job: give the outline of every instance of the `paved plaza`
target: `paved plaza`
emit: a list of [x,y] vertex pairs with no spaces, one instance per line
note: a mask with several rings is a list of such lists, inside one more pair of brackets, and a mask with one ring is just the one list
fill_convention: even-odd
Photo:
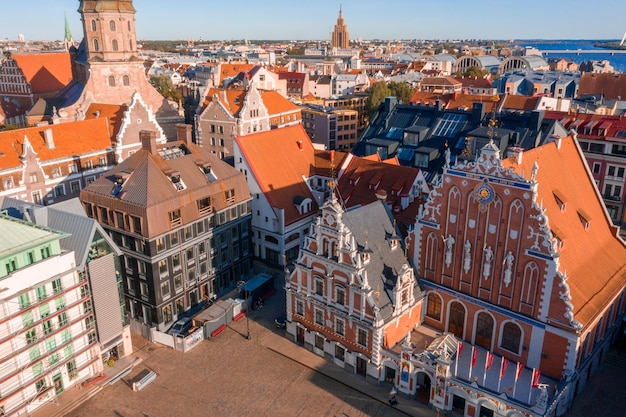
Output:
[[[400,416],[433,417],[438,414],[413,399],[400,397],[398,405],[392,408],[387,402],[390,387],[386,384],[379,386],[347,372],[286,339],[283,331],[274,327],[273,320],[284,308],[283,291],[278,291],[261,310],[251,312],[250,320],[251,340],[246,339],[246,319],[231,323],[228,328],[214,339],[203,341],[186,354],[156,343],[152,343],[133,333],[134,353],[119,366],[133,365],[131,372],[116,383],[95,385],[87,389],[72,388],[54,403],[35,413],[33,417],[118,417],[303,416],[354,417],[363,416]],[[626,369],[626,353],[624,348],[614,350],[601,367],[601,371],[593,375],[586,389],[575,402],[567,417],[622,416],[626,405],[622,380]],[[159,376],[141,391],[132,391],[132,380],[148,370],[154,370]],[[105,370],[113,375],[120,370]]]

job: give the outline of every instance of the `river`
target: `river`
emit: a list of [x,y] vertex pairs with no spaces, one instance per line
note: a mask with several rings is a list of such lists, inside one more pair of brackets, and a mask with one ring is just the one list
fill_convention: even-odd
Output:
[[586,53],[578,55],[574,52],[570,53],[551,53],[546,57],[544,54],[544,58],[569,58],[578,64],[582,62],[591,60],[595,61],[608,60],[615,69],[616,72],[626,72],[626,53],[612,55],[604,49],[594,46],[595,40],[558,40],[552,41],[538,40],[536,41],[519,41],[517,45],[524,46],[528,46],[533,47],[541,51],[558,50],[570,50],[575,51],[579,49],[584,50],[590,50],[599,51],[596,53]]

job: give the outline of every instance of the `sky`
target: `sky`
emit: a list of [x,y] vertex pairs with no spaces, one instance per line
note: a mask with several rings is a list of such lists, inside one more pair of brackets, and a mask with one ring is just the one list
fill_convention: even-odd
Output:
[[[531,39],[621,39],[626,30],[626,0],[383,0],[315,0],[311,1],[289,0],[244,0],[232,1],[204,0],[135,0],[137,36],[138,40],[241,40],[295,40],[306,39],[329,40],[341,6],[350,39]],[[21,33],[28,40],[60,40],[64,34],[64,17],[66,14],[74,40],[82,39],[82,27],[78,12],[79,0],[33,0],[5,1],[0,27],[0,39],[16,40]]]

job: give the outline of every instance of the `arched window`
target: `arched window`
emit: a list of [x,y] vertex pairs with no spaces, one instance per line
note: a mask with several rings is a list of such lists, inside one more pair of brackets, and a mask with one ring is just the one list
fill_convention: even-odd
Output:
[[278,239],[273,236],[269,235],[266,235],[265,237],[265,241],[268,242],[276,244],[278,244]]
[[110,31],[115,31],[116,29],[116,25],[114,20],[111,20],[109,24],[110,26]]
[[506,322],[503,327],[501,347],[515,353],[519,354],[519,349],[521,341],[521,328],[516,324],[512,322]]
[[91,30],[95,32],[97,29],[97,25],[95,20],[91,20]]
[[588,351],[589,347],[591,333],[587,333],[582,346],[581,359],[583,359],[588,355]]
[[110,87],[114,87],[116,83],[115,78],[112,74],[110,77],[109,75],[108,82]]
[[130,84],[130,79],[128,75],[124,75],[123,78],[123,85],[125,86],[129,86]]
[[452,302],[450,306],[450,310],[448,327],[448,331],[452,333],[459,338],[463,339],[465,316],[465,308],[461,303],[457,302]]
[[118,51],[119,47],[118,49],[118,43],[116,39],[113,39],[112,42],[112,50],[114,51]]
[[426,315],[429,317],[439,321],[441,320],[441,311],[442,303],[441,299],[439,295],[435,293],[429,293],[427,300],[427,308]]
[[491,315],[485,312],[478,313],[476,327],[475,344],[491,351],[491,346],[494,323],[494,321]]
[[94,51],[99,51],[99,43],[97,39],[93,39],[93,47]]

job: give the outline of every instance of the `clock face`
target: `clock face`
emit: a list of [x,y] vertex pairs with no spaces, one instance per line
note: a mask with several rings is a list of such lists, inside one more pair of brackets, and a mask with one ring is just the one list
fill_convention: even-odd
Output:
[[474,193],[476,199],[477,199],[480,206],[481,210],[484,210],[495,198],[495,191],[486,178],[483,182],[476,186]]
[[330,225],[331,225],[335,224],[336,220],[335,216],[332,214],[327,214],[326,219],[326,223]]

